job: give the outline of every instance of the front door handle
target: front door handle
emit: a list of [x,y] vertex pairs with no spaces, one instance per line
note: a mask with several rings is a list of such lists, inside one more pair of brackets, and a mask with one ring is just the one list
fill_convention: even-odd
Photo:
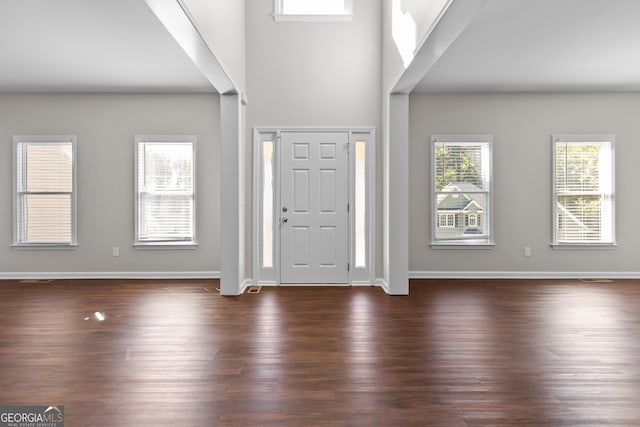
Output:
[[283,223],[285,223],[289,220],[288,219],[287,217],[283,217],[282,220]]

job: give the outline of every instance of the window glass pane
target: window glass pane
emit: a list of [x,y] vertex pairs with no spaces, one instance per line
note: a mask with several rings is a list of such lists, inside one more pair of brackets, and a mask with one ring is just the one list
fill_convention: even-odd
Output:
[[487,228],[485,207],[488,205],[488,193],[478,192],[473,192],[447,191],[438,193],[436,198],[437,202],[438,220],[436,227],[435,234],[436,240],[453,240],[487,238]]
[[464,186],[476,190],[488,190],[488,169],[485,165],[488,159],[488,151],[485,144],[471,144],[437,143],[435,148],[436,166],[436,191],[446,191],[447,187],[453,185],[456,187]]
[[70,243],[72,230],[71,225],[71,194],[65,194],[48,195],[42,194],[26,194],[23,199],[24,213],[24,229],[23,236],[24,242],[40,243]]
[[262,196],[263,200],[262,205],[262,228],[263,232],[262,239],[262,264],[263,268],[273,268],[273,224],[274,220],[273,209],[274,198],[273,189],[273,141],[265,141],[262,145],[262,153],[263,187]]
[[192,187],[192,165],[193,149],[191,143],[143,143],[144,179],[143,183],[145,190],[149,192],[166,191],[191,191]]
[[366,261],[366,141],[355,141],[355,210],[354,217],[355,223],[355,268],[363,268],[367,266]]
[[193,241],[195,237],[194,226],[195,221],[194,202],[194,146],[192,142],[138,142],[138,232],[137,241],[145,242]]
[[592,242],[613,242],[613,180],[611,146],[610,142],[575,142],[557,141],[555,145],[555,205],[556,213],[555,217],[556,237],[556,242]]
[[140,208],[143,219],[140,230],[140,240],[166,241],[177,240],[192,240],[193,230],[192,231],[193,203],[192,196],[166,195],[145,193],[140,197]]
[[346,13],[345,6],[345,0],[282,0],[282,14],[299,15],[337,15]]
[[490,194],[490,142],[434,142],[434,177],[435,197],[434,204],[436,208],[434,237],[436,241],[490,239],[488,226]]
[[63,144],[49,144],[43,145],[29,144],[26,146],[27,152],[26,162],[27,170],[27,191],[34,192],[72,192],[72,146],[70,142]]

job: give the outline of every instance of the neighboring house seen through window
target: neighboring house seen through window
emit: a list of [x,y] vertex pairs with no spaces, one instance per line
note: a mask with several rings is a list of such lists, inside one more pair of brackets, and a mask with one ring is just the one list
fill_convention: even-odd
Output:
[[554,184],[554,246],[597,245],[615,245],[614,226],[614,135],[554,135],[553,140]]
[[491,208],[491,151],[492,135],[433,135],[432,140],[432,162],[433,178],[432,190],[433,196],[432,201],[434,222],[432,245],[492,245],[490,216]]
[[76,207],[75,162],[75,136],[71,135],[37,136],[15,135],[14,143],[14,246],[57,247],[76,247],[75,211]]
[[139,135],[136,139],[136,247],[150,246],[155,247],[183,245],[188,246],[196,244],[195,226],[195,153],[196,136],[187,135],[169,136]]

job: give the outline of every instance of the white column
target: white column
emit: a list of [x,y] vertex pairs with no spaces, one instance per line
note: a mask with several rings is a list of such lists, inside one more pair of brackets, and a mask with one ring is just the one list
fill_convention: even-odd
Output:
[[240,295],[242,283],[244,279],[243,262],[244,256],[242,242],[244,238],[242,209],[241,166],[242,147],[241,138],[241,113],[240,96],[236,94],[220,95],[221,133],[220,161],[221,203],[220,268],[221,272],[220,285],[220,294],[226,296]]
[[385,263],[388,267],[385,278],[388,287],[387,292],[393,295],[408,295],[409,291],[408,272],[408,253],[409,243],[408,239],[409,225],[409,129],[409,94],[405,93],[390,94],[389,113],[389,143],[387,160],[388,176],[388,205],[384,207],[387,213],[388,222],[385,243],[389,247],[384,252],[388,258]]

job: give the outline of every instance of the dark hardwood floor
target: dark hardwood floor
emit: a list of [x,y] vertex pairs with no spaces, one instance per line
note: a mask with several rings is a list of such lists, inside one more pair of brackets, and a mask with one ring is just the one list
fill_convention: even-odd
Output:
[[[392,297],[377,288],[296,287],[262,288],[262,292],[229,299],[218,295],[216,281],[93,281],[79,280],[34,284],[0,281],[0,405],[65,405],[66,426],[518,426],[571,426],[640,425],[640,281],[607,282],[494,280],[476,281],[412,281],[410,297]],[[95,312],[105,313],[103,322],[96,319]]]

